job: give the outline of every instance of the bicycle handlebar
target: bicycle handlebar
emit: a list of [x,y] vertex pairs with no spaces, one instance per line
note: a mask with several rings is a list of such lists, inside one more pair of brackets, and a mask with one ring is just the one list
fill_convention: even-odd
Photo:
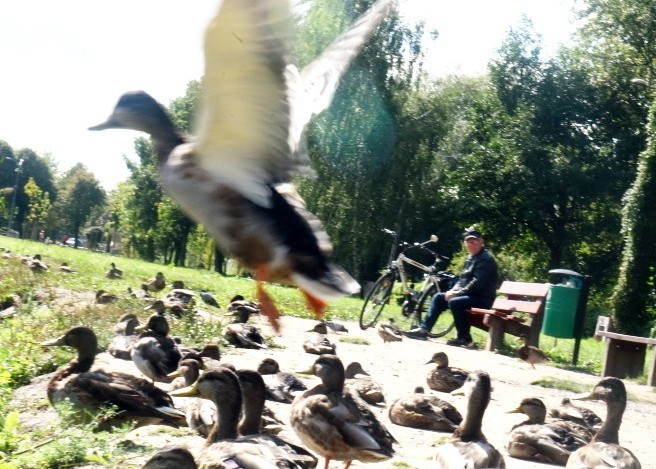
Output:
[[[402,251],[412,248],[416,247],[427,252],[433,256],[439,261],[446,260],[450,260],[450,258],[442,255],[426,247],[427,244],[438,241],[438,237],[434,235],[431,235],[430,239],[421,243],[417,242],[411,244],[410,242],[403,241],[398,244]],[[381,229],[381,231],[386,234],[392,236],[396,239],[398,237],[398,233],[392,230],[385,228]]]

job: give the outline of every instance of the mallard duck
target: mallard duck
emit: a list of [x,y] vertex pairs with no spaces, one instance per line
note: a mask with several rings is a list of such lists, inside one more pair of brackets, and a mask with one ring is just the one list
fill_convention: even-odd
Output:
[[200,295],[201,299],[207,304],[214,307],[219,308],[220,308],[220,306],[218,302],[214,296],[209,292],[206,290],[201,290]]
[[560,420],[545,423],[546,407],[539,398],[526,398],[521,401],[520,405],[508,413],[523,413],[528,416],[527,420],[513,426],[508,438],[506,447],[510,456],[517,458],[537,461],[550,464],[565,465],[572,451],[576,450],[589,442],[592,436],[592,432],[571,422]]
[[459,368],[450,367],[448,357],[445,352],[435,352],[426,364],[434,363],[437,366],[428,372],[426,380],[430,389],[441,392],[450,393],[463,385],[469,374],[470,373]]
[[290,419],[291,426],[305,446],[324,457],[326,468],[332,459],[345,461],[345,468],[354,460],[365,462],[379,462],[387,460],[394,456],[393,444],[397,442],[366,404],[358,397],[344,389],[345,371],[341,361],[336,355],[321,355],[307,372],[320,378],[322,383],[298,396],[292,404]]
[[95,297],[95,302],[98,304],[105,304],[112,303],[118,300],[118,296],[114,294],[101,289],[96,292]]
[[626,405],[627,396],[624,384],[620,379],[612,377],[605,377],[597,383],[589,393],[574,397],[574,399],[591,400],[602,400],[606,403],[607,413],[605,420],[589,444],[582,447],[572,453],[567,462],[566,467],[572,469],[585,467],[606,468],[641,469],[641,464],[631,451],[619,445],[619,430]]
[[170,446],[162,449],[157,452],[143,465],[141,469],[197,469],[198,467],[191,452],[186,448],[182,446]]
[[168,337],[169,329],[168,322],[165,317],[157,314],[152,314],[145,325],[141,325],[135,328],[136,331],[147,330],[139,335],[138,341],[134,343],[131,352],[131,357],[138,369],[146,376],[153,380],[168,383],[173,380],[167,376],[171,373],[176,370],[181,357],[178,345],[172,338]]
[[200,111],[198,138],[192,140],[177,129],[161,105],[142,91],[123,94],[108,121],[90,129],[126,128],[147,132],[154,141],[162,186],[192,218],[201,223],[225,250],[242,265],[255,273],[259,303],[275,330],[279,330],[279,313],[262,286],[266,280],[297,285],[305,295],[312,310],[320,317],[327,301],[335,297],[358,293],[359,285],[344,269],[332,263],[330,242],[318,219],[307,210],[303,201],[289,181],[293,171],[310,172],[304,141],[304,128],[312,116],[328,107],[342,74],[370,34],[384,18],[391,0],[380,0],[316,60],[300,72],[288,62],[287,37],[290,31],[291,13],[289,4],[283,1],[256,3],[232,0],[222,2],[219,12],[207,28],[205,39],[205,69],[202,92],[204,108]]
[[550,362],[547,356],[543,351],[536,347],[528,344],[528,336],[524,335],[519,336],[519,340],[523,342],[523,345],[517,349],[516,353],[519,358],[524,361],[530,364],[533,369],[535,369],[535,364],[544,363]]
[[279,402],[291,403],[295,397],[300,392],[308,389],[303,382],[293,374],[281,371],[278,362],[272,358],[265,358],[259,364],[256,371],[261,374],[265,384],[267,399]]
[[66,262],[62,262],[59,267],[59,271],[61,272],[68,273],[77,273],[77,270],[69,266]]
[[394,318],[388,318],[388,323],[380,323],[377,329],[378,335],[382,338],[385,343],[395,341],[402,341],[403,337],[400,328],[396,324]]
[[56,404],[67,399],[75,406],[81,409],[94,410],[110,405],[118,407],[118,412],[112,422],[120,422],[126,419],[135,420],[141,423],[167,422],[174,425],[184,424],[184,414],[174,408],[172,400],[166,393],[145,380],[126,373],[97,370],[91,371],[98,345],[95,333],[88,327],[75,327],[70,329],[61,337],[43,342],[42,346],[69,346],[77,349],[78,357],[54,374],[48,385],[47,394],[51,403]]
[[191,290],[182,288],[174,288],[169,291],[166,295],[167,300],[175,302],[180,302],[186,306],[193,305],[195,301],[195,292]]
[[35,272],[45,272],[49,270],[47,265],[42,259],[41,254],[36,254],[27,260],[26,264],[31,270]]
[[385,396],[381,385],[374,381],[368,373],[363,369],[361,364],[358,361],[349,363],[345,370],[345,387],[354,390],[366,403],[373,405],[381,405],[385,403]]
[[155,292],[163,290],[166,286],[166,280],[162,272],[157,272],[154,278],[149,279],[143,284],[146,288],[147,291],[153,291]]
[[414,428],[443,432],[454,432],[462,421],[462,417],[458,410],[450,403],[435,396],[424,394],[423,387],[418,387],[412,394],[399,398],[392,402],[388,413],[390,421],[398,425]]
[[259,329],[255,326],[247,323],[250,313],[244,309],[240,309],[232,313],[237,316],[234,323],[230,324],[224,328],[223,332],[224,336],[229,342],[238,347],[247,348],[258,348],[263,349],[268,348],[262,335]]
[[155,299],[147,290],[143,284],[136,290],[134,290],[128,286],[127,289],[128,295],[132,298],[134,298],[146,301],[154,300]]
[[568,397],[562,399],[561,404],[558,408],[551,409],[549,413],[551,417],[573,422],[591,429],[596,430],[601,426],[603,422],[601,418],[593,411],[584,407],[572,403]]
[[[228,368],[224,367],[220,369],[204,373],[192,386],[170,392],[174,396],[196,396],[213,401],[217,410],[214,426],[207,438],[205,446],[196,459],[197,464],[206,469],[239,467],[250,468],[272,468],[279,467],[302,468],[316,466],[316,458],[307,452],[299,448],[302,453],[296,452],[292,446],[273,435],[251,434],[238,438],[239,417],[244,399],[242,395],[242,387],[236,372]],[[247,402],[244,412],[249,412],[255,409]],[[248,416],[250,421],[257,420],[252,416]],[[251,429],[242,426],[247,432]]]
[[116,267],[116,265],[113,261],[111,264],[110,262],[110,268],[105,272],[105,276],[110,279],[121,279],[123,274],[122,270]]
[[483,416],[490,400],[491,392],[491,381],[489,375],[483,371],[475,371],[469,374],[463,386],[452,393],[455,394],[464,394],[468,400],[466,413],[464,419],[454,432],[449,443],[439,447],[435,458],[438,467],[446,469],[466,467],[472,469],[494,468],[505,469],[505,462],[502,455],[493,445],[488,442],[481,429]]
[[336,345],[328,339],[327,335],[318,333],[313,333],[303,344],[303,349],[308,353],[317,355],[328,354],[336,354]]
[[140,339],[136,334],[136,329],[139,325],[139,321],[135,314],[129,313],[122,316],[114,327],[114,331],[115,335],[108,346],[108,352],[116,358],[127,360],[131,360],[131,352],[133,345]]

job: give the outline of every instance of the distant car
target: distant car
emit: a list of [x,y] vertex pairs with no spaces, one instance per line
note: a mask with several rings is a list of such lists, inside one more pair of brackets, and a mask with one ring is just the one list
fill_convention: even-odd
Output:
[[[71,247],[75,247],[76,242],[76,238],[69,238],[65,243],[66,246]],[[85,244],[83,240],[79,239],[77,241],[77,246],[80,247],[84,247]]]

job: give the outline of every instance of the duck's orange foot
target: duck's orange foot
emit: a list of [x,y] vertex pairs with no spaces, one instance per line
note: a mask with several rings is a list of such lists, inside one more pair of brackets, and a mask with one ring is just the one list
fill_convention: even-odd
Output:
[[265,315],[268,319],[275,332],[279,334],[281,330],[281,325],[279,320],[280,316],[280,313],[264,289],[262,282],[267,280],[269,275],[268,269],[266,265],[262,265],[256,269],[255,274],[257,282],[256,292],[261,313]]
[[305,296],[308,306],[313,313],[316,319],[321,319],[324,315],[327,304],[326,302],[315,297],[314,297],[305,291],[301,290]]

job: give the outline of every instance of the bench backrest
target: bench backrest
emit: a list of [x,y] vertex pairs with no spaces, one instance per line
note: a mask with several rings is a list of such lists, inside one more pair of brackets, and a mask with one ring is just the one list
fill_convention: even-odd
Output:
[[541,312],[543,308],[545,299],[550,288],[550,284],[544,283],[545,284],[535,283],[504,281],[498,291],[502,296],[496,298],[492,308],[498,311],[517,312],[533,314],[537,314]]

